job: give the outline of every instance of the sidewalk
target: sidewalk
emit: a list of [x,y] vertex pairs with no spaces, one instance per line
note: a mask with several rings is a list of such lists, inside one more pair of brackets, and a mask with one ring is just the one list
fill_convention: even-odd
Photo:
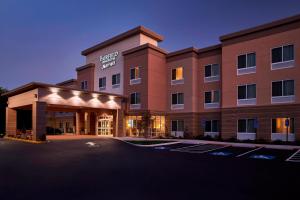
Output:
[[[224,145],[228,145],[236,147],[247,147],[249,148],[262,147],[270,149],[276,149],[289,150],[300,149],[300,146],[292,145],[284,145],[264,144],[258,144],[246,143],[230,142],[212,141],[204,140],[184,139],[153,139],[143,138],[123,137],[117,137],[113,139],[117,139],[123,141],[127,141],[134,140],[139,141],[146,140],[150,141],[152,140],[161,141],[165,141],[163,140],[178,142],[188,144],[213,144]],[[147,146],[151,147],[149,145],[145,145],[143,146]],[[163,145],[165,144],[161,144],[159,145]]]

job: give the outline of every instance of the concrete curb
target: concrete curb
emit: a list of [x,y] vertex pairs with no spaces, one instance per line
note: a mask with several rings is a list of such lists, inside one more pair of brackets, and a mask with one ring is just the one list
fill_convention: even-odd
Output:
[[23,142],[35,144],[43,144],[48,142],[46,141],[38,141],[28,140],[24,139],[16,138],[5,136],[4,139],[6,139],[10,140]]
[[[169,142],[156,144],[146,145],[136,144],[128,142],[129,141],[131,141],[129,140],[127,141],[128,140],[123,140],[119,138],[112,138],[118,140],[131,145],[133,146],[142,147],[154,147],[165,146],[175,144],[181,143],[179,141]],[[143,140],[131,140],[132,141],[159,141],[157,140],[153,139],[149,140],[150,139],[147,139]],[[162,140],[158,140],[160,141]]]
[[[165,140],[172,141],[185,144],[212,144],[229,145],[235,147],[244,147],[253,148],[262,147],[270,149],[289,150],[291,150],[300,149],[300,146],[292,145],[283,145],[263,144],[258,144],[246,143],[228,142],[214,141],[202,140],[182,139],[152,139],[138,138],[120,137],[118,138],[114,138],[122,141],[126,140],[131,141],[129,140],[136,141],[142,141],[146,140],[147,141],[156,140],[161,141]],[[141,145],[144,146],[146,145]]]

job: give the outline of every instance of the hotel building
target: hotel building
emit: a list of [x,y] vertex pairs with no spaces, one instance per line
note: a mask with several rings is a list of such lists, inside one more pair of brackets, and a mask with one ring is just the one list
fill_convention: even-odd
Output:
[[[28,137],[25,133],[34,140],[41,140],[45,139],[46,132],[70,132],[76,134],[89,134],[104,135],[120,137],[124,136],[137,137],[163,137],[167,136],[191,138],[205,136],[226,139],[249,140],[264,140],[268,141],[283,140],[295,141],[300,139],[300,15],[298,15],[252,28],[221,36],[220,43],[209,47],[199,49],[192,47],[173,52],[168,52],[157,45],[164,39],[161,35],[141,26],[135,28],[89,48],[80,53],[86,58],[86,65],[76,68],[77,78],[54,85],[39,83],[31,83],[6,93],[9,98],[6,116],[6,130],[8,136]],[[22,127],[24,116],[30,116],[27,125]]]

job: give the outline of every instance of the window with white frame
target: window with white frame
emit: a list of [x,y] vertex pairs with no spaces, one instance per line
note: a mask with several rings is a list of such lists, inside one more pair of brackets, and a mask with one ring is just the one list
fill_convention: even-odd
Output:
[[134,92],[136,93],[131,93],[130,98],[130,104],[134,104],[132,105],[136,104],[140,104],[141,102],[140,97],[140,93]]
[[112,75],[112,83],[113,87],[115,85],[120,85],[120,73]]
[[173,93],[172,96],[172,105],[180,105],[184,104],[184,94],[182,93]]
[[278,47],[272,49],[272,64],[276,63],[287,62],[285,61],[290,61],[294,60],[294,45],[287,45]]
[[173,68],[172,71],[172,80],[182,80],[183,78],[183,67],[176,67],[178,68]]
[[294,94],[294,80],[281,80],[279,81],[273,81],[272,84],[272,97],[278,97],[289,96],[293,96]]
[[256,133],[256,127],[255,122],[256,124],[256,119],[239,119],[238,122],[238,133]]
[[211,65],[206,65],[205,68],[205,76],[206,78],[211,77],[215,77],[220,75],[220,68],[219,64],[209,64]]
[[214,91],[209,91],[205,92],[205,104],[214,103],[219,103],[220,101],[220,94],[219,90],[212,90]]
[[256,66],[256,53],[250,53],[246,54],[240,55],[238,57],[238,69],[242,69],[254,67]]
[[81,89],[83,90],[87,90],[88,88],[88,82],[85,80],[81,82]]
[[256,84],[249,84],[247,85],[242,85],[238,86],[238,98],[239,100],[244,99],[252,99],[256,98]]
[[184,121],[182,120],[172,120],[171,123],[171,131],[182,131],[183,133],[184,129]]
[[130,80],[133,80],[141,78],[140,77],[140,67],[138,66],[136,67],[134,67],[130,69]]
[[219,132],[219,120],[207,120],[209,121],[205,121],[205,132]]
[[99,78],[99,89],[105,89],[106,87],[106,77],[103,77]]

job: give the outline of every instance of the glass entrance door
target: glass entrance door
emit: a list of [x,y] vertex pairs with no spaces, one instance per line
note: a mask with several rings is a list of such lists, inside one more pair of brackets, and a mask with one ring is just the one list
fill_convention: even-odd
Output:
[[98,117],[98,135],[107,136],[112,136],[113,132],[112,134],[113,128],[113,116],[111,115],[103,115]]

